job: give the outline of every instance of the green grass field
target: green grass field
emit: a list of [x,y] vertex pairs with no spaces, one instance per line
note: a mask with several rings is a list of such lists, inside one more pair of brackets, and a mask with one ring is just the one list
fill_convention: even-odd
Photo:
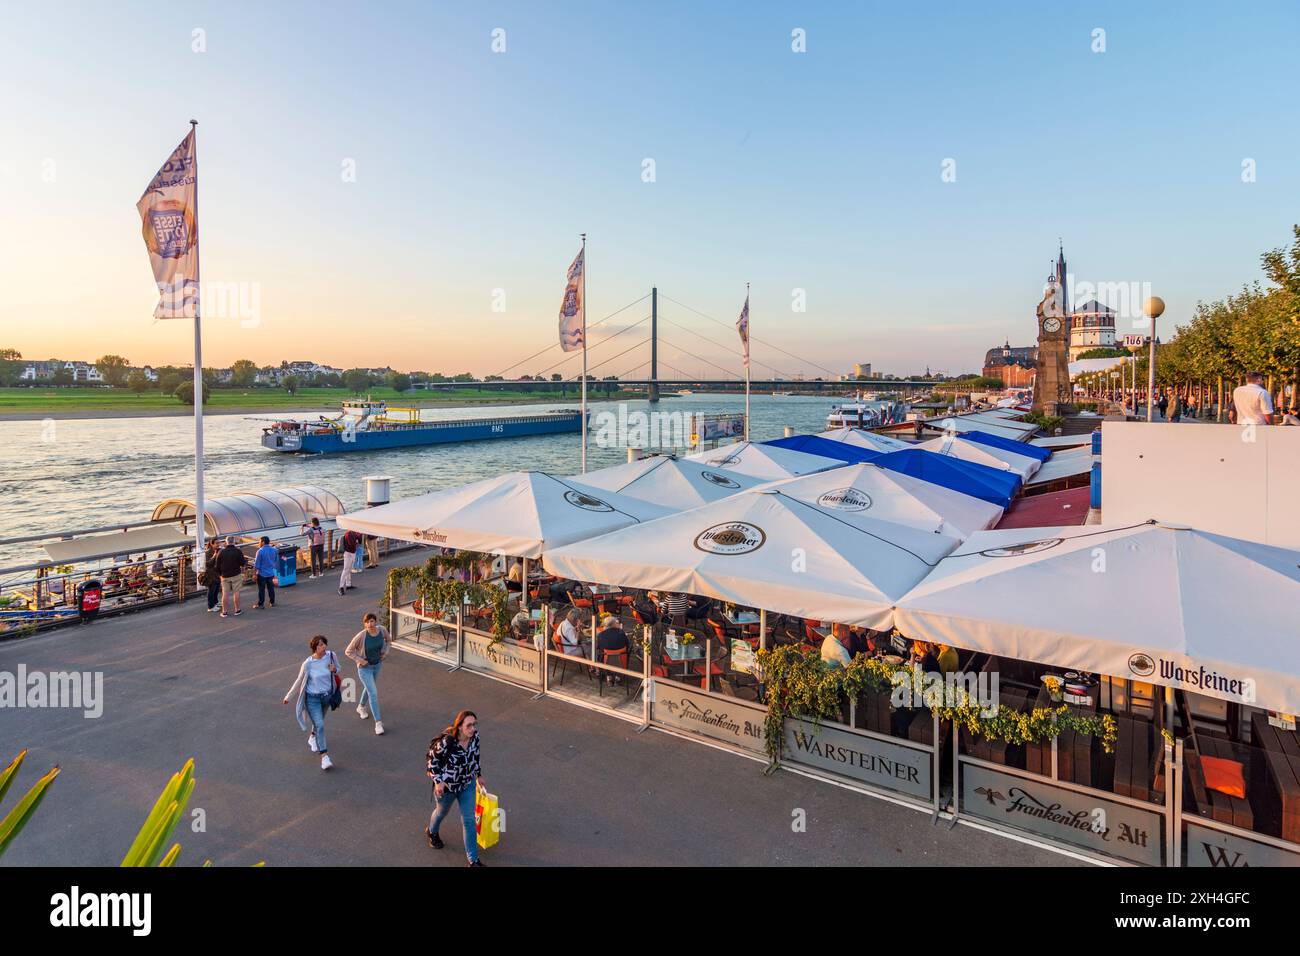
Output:
[[[124,388],[69,387],[36,388],[0,388],[0,414],[33,414],[86,411],[167,411],[189,408],[176,398],[154,390],[138,395]],[[568,401],[578,398],[578,386],[570,383],[564,396],[558,391],[499,390],[488,388],[456,388],[444,391],[416,390],[401,394],[388,387],[377,387],[367,392],[373,399],[386,401],[395,406],[432,406],[471,402],[513,403],[542,399]],[[358,397],[341,388],[302,388],[294,396],[275,388],[211,388],[206,408],[214,411],[262,408],[304,408],[337,405],[347,399]],[[605,398],[603,388],[591,388],[591,398]],[[616,392],[613,397],[629,397],[626,393]]]

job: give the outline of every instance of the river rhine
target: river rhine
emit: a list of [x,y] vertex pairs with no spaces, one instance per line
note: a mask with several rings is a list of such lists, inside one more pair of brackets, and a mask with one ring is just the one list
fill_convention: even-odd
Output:
[[[147,520],[158,503],[169,498],[193,499],[193,419],[184,417],[0,422],[0,427],[0,527],[1,538],[103,526],[119,521]],[[350,511],[364,505],[364,475],[392,476],[392,498],[406,497],[516,470],[535,470],[574,475],[580,471],[580,447],[578,434],[508,439],[317,456],[276,453],[260,446],[262,422],[236,414],[205,417],[205,490],[208,497],[302,485],[320,486],[336,494]],[[590,403],[589,470],[626,461],[625,446],[602,447],[597,441],[602,412],[617,415],[621,403],[629,414],[652,411],[664,415],[743,411],[743,395],[690,395],[663,399],[656,407],[644,401]],[[781,436],[787,424],[802,433],[824,431],[827,412],[841,398],[755,395],[751,399],[751,438],[761,441]],[[577,408],[574,402],[552,404],[426,410],[425,419],[472,418],[535,413],[551,408]],[[29,545],[0,546],[0,567],[40,561],[45,553]],[[315,417],[314,413],[284,412],[281,417]],[[665,433],[675,422],[670,417],[659,422]]]

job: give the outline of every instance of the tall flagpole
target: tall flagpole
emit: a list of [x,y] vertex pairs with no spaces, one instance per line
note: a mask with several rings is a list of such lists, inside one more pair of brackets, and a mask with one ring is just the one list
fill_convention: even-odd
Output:
[[581,470],[584,475],[587,470],[587,362],[586,315],[587,306],[586,285],[586,263],[585,256],[586,234],[581,234],[583,267],[582,272],[582,361],[581,405],[582,444],[581,457]]
[[[750,441],[750,383],[749,332],[747,324],[745,350],[745,375],[746,379],[745,400],[745,442]],[[746,282],[746,305],[747,311],[749,305],[750,283]]]
[[[201,305],[202,295],[201,272],[199,265],[199,244],[196,236],[195,249],[195,266],[198,294],[195,304],[194,323],[194,370],[195,447],[196,490],[195,507],[195,547],[194,566],[197,573],[203,570],[206,558],[204,537],[205,531],[204,468],[203,389],[201,343]],[[190,120],[194,141],[194,217],[196,234],[199,221],[197,171],[197,121]]]

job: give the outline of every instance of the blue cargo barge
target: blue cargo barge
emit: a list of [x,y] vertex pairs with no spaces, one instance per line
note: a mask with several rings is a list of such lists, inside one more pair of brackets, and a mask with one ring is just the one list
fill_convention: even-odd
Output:
[[418,408],[389,409],[385,402],[357,401],[343,403],[343,414],[334,418],[322,417],[314,421],[280,420],[263,429],[262,443],[264,447],[281,452],[326,453],[363,451],[422,445],[564,433],[581,432],[581,412],[574,410],[556,410],[534,415],[517,415],[480,419],[421,421]]

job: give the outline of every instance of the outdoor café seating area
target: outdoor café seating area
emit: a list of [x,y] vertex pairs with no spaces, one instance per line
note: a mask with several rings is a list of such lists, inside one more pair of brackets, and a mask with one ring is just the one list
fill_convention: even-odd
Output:
[[[480,554],[479,566],[448,569],[468,584],[499,589],[436,611],[395,598],[393,632],[449,663],[651,727],[903,801],[952,824],[968,819],[1113,861],[1166,866],[1222,865],[1224,860],[1300,864],[1300,752],[1293,714],[1300,710],[1300,649],[1272,638],[1291,631],[1290,602],[1300,598],[1300,553],[1151,520],[1118,528],[1092,523],[995,529],[1013,485],[1050,451],[1008,451],[1015,438],[970,429],[962,437],[981,448],[893,450],[842,438],[741,444],[684,459],[662,455],[577,477],[518,472],[344,516],[341,526],[434,547],[437,555]],[[1268,603],[1243,599],[1263,588],[1274,596]]]

